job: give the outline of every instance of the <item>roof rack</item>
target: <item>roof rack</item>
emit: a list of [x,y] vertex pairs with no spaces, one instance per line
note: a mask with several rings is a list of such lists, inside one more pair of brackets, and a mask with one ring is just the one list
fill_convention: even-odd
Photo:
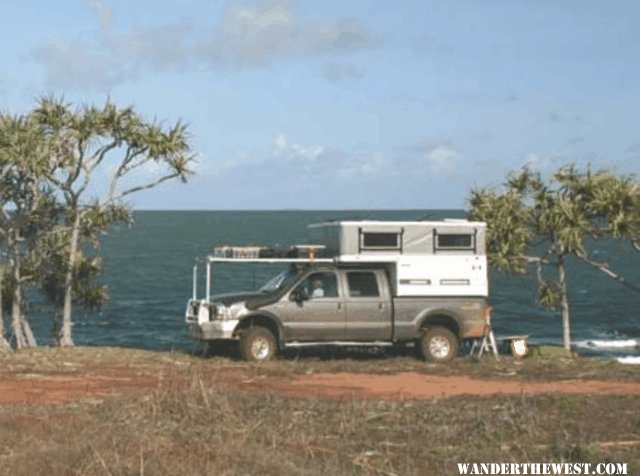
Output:
[[248,258],[235,258],[231,257],[227,258],[218,257],[211,255],[206,259],[210,263],[286,263],[332,263],[336,261],[332,258],[262,258],[258,257]]

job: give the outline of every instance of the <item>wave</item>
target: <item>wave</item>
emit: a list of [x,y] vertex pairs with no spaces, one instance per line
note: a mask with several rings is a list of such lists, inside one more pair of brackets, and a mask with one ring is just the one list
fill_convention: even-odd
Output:
[[588,340],[576,342],[575,344],[577,347],[590,348],[600,348],[604,349],[623,348],[636,348],[640,347],[640,339],[625,339],[623,340]]
[[639,365],[640,363],[640,356],[625,356],[623,357],[619,357],[615,360],[623,364],[632,364]]

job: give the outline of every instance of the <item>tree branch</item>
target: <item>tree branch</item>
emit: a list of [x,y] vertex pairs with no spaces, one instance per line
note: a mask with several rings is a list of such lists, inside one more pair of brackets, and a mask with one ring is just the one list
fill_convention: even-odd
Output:
[[145,157],[137,162],[133,162],[135,158],[147,152],[147,148],[144,148],[137,151],[131,155],[130,159],[127,163],[123,163],[119,170],[119,176],[123,176],[128,173],[134,169],[143,165],[153,160],[149,157]]
[[77,164],[73,173],[68,176],[65,182],[65,187],[70,187],[75,181],[79,175],[83,167],[84,163],[84,148],[83,144],[84,144],[83,140],[80,138],[77,143],[77,152],[78,150]]
[[605,264],[592,261],[585,256],[584,255],[576,254],[578,258],[586,263],[602,272],[612,279],[633,290],[640,293],[640,287],[632,283],[627,282],[625,278],[614,272]]
[[94,153],[90,160],[91,164],[88,169],[89,174],[93,172],[100,164],[103,160],[108,152],[118,146],[118,140],[114,140],[107,145],[100,148]]
[[115,196],[118,183],[119,179],[128,171],[127,165],[137,157],[146,152],[148,148],[147,147],[143,147],[134,152],[132,151],[134,150],[133,146],[129,146],[126,151],[125,156],[121,163],[114,173],[110,183],[109,190],[106,202],[111,202],[115,200]]
[[117,201],[121,199],[127,195],[143,190],[149,189],[155,187],[163,182],[180,176],[180,173],[177,172],[172,174],[164,176],[155,181],[145,185],[133,187],[124,191],[117,196],[112,197],[111,201]]

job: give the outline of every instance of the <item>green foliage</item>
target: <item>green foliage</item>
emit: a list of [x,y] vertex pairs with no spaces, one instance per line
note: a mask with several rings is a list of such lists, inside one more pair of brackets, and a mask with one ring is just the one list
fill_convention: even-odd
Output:
[[[190,136],[186,125],[180,121],[169,127],[155,120],[146,120],[131,107],[119,107],[107,99],[103,107],[85,106],[75,108],[62,98],[44,97],[39,100],[33,111],[24,115],[0,114],[0,247],[5,250],[6,262],[0,262],[11,270],[3,281],[4,301],[18,288],[38,285],[54,308],[54,320],[63,313],[59,343],[71,345],[71,302],[92,310],[103,305],[108,296],[106,288],[98,283],[102,270],[102,262],[97,255],[101,238],[113,223],[131,223],[131,211],[125,201],[130,194],[152,188],[170,179],[186,180],[191,174]],[[106,179],[107,190],[102,196],[85,198],[94,183]]]
[[56,179],[55,184],[73,200],[84,191],[94,172],[102,163],[114,156],[116,166],[112,176],[109,200],[123,197],[150,184],[131,187],[118,193],[115,189],[120,179],[133,171],[151,163],[164,167],[160,180],[165,177],[178,178],[184,181],[192,174],[191,167],[193,157],[190,152],[188,127],[179,120],[169,128],[156,121],[147,121],[131,107],[120,108],[108,100],[103,107],[87,106],[75,109],[63,99],[48,97],[40,100],[31,117],[39,127],[42,134],[53,144],[50,165]]
[[562,294],[562,290],[559,284],[553,281],[539,281],[537,289],[538,297],[538,301],[542,306],[553,310],[558,309]]
[[469,200],[471,207],[470,218],[487,222],[489,227],[488,236],[489,255],[494,265],[505,271],[525,272],[527,267],[522,265],[528,252],[532,251],[535,242],[547,242],[550,246],[539,258],[554,254],[574,254],[580,256],[589,256],[585,243],[589,239],[596,239],[606,236],[634,240],[640,238],[640,184],[631,176],[626,175],[618,176],[609,171],[579,171],[573,165],[559,169],[546,184],[539,174],[527,169],[509,175],[503,193],[485,189],[472,190]]
[[[631,241],[640,251],[640,184],[632,175],[617,175],[610,171],[600,170],[594,173],[589,169],[582,171],[572,165],[561,168],[546,181],[539,174],[527,168],[508,175],[503,192],[485,189],[472,190],[469,198],[470,208],[470,218],[488,222],[488,254],[491,265],[505,272],[527,273],[527,263],[536,265],[538,269],[538,303],[555,310],[563,302],[568,302],[566,284],[559,279],[565,273],[564,256],[571,255],[596,268],[633,289],[640,290],[627,282],[609,269],[606,265],[590,261],[587,243],[607,236]],[[557,270],[557,280],[543,279],[541,267],[551,265]],[[563,312],[568,323],[568,304]]]
[[489,223],[487,240],[488,252],[494,264],[501,269],[508,272],[524,272],[526,268],[526,263],[523,257],[530,242],[531,231],[527,225],[528,213],[518,192],[513,191],[500,195],[492,191],[484,189],[472,191],[470,201],[472,209],[472,218]]

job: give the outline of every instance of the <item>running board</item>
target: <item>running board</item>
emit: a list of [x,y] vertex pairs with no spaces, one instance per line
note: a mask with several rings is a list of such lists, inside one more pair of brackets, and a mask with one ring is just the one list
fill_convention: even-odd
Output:
[[284,346],[285,348],[321,346],[344,346],[342,347],[351,346],[373,346],[377,347],[384,346],[392,346],[394,343],[387,341],[366,341],[362,342],[358,341],[319,341],[315,342],[293,342],[285,343]]

